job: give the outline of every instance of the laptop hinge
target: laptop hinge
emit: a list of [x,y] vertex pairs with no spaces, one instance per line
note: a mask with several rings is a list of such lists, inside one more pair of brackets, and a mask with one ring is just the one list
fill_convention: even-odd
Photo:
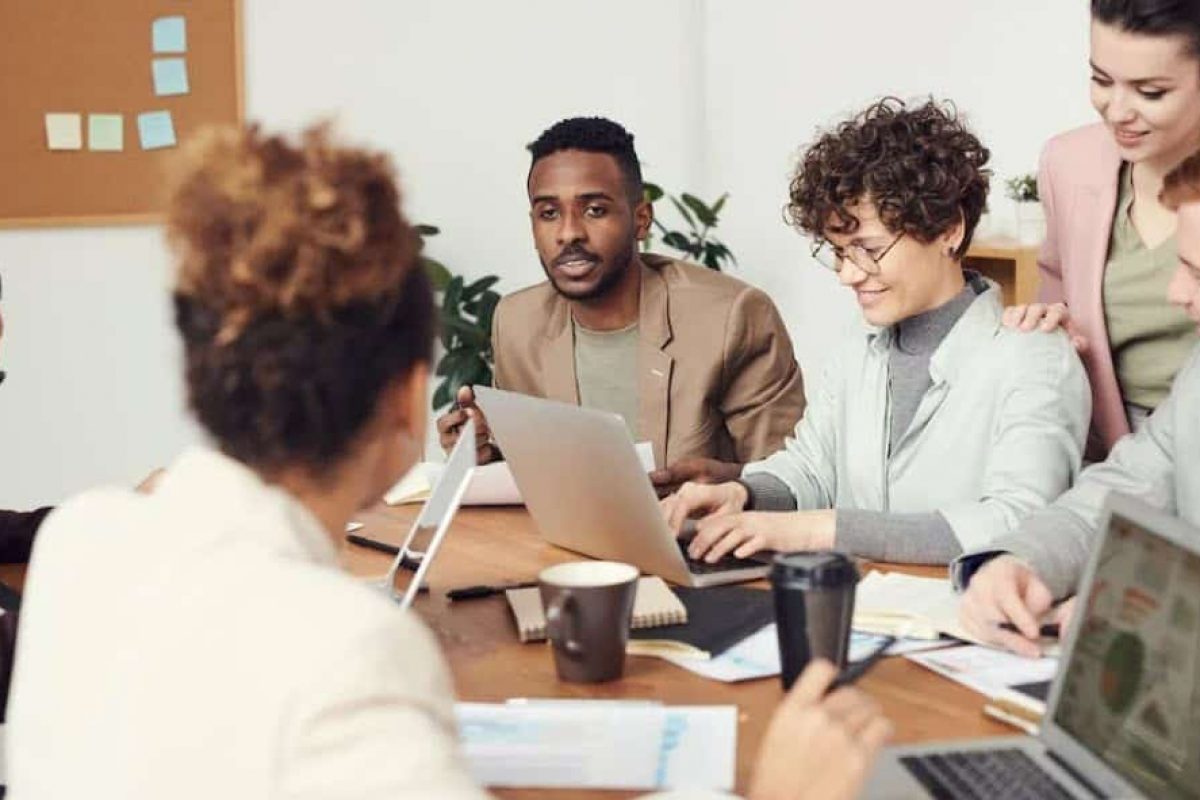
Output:
[[1099,798],[1104,798],[1105,796],[1101,790],[1086,778],[1078,771],[1047,747],[1045,752],[1054,763],[1066,772],[1080,785],[1094,797]]

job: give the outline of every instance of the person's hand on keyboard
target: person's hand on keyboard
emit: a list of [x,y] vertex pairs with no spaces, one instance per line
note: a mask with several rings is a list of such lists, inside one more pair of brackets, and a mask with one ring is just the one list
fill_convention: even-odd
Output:
[[670,530],[679,536],[683,529],[684,524],[688,519],[730,514],[741,511],[745,507],[749,497],[747,489],[739,483],[733,482],[714,484],[704,484],[693,482],[687,482],[682,485],[677,492],[660,500],[660,507]]
[[891,726],[875,701],[856,689],[847,687],[825,695],[837,675],[837,669],[824,659],[809,664],[777,709],[763,738],[751,777],[748,800],[844,800],[857,796],[880,750],[891,735]]
[[835,539],[836,513],[832,510],[790,512],[772,511],[751,511],[708,516],[697,522],[695,535],[688,544],[689,557],[713,563],[730,553],[737,558],[745,558],[762,550],[786,552],[832,548]]

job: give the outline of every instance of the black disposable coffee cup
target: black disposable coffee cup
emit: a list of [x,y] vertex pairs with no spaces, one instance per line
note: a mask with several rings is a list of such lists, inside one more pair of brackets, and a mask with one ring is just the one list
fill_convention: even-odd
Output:
[[830,661],[840,670],[846,666],[858,573],[853,561],[843,554],[831,551],[807,551],[775,555],[770,574],[781,663],[781,677],[784,689],[789,689],[810,661],[819,657]]

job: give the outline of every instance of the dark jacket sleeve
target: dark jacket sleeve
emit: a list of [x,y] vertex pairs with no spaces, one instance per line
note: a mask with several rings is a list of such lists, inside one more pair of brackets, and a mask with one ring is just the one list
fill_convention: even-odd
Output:
[[37,531],[45,517],[52,511],[52,507],[44,507],[33,511],[21,512],[0,510],[0,563],[28,563]]

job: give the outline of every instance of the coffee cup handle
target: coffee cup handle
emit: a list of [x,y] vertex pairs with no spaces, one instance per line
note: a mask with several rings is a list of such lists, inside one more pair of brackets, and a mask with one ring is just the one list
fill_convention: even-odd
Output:
[[573,622],[577,605],[575,597],[570,592],[564,592],[551,599],[546,608],[546,626],[548,638],[557,642],[568,655],[580,655],[583,651],[582,644],[576,639]]

